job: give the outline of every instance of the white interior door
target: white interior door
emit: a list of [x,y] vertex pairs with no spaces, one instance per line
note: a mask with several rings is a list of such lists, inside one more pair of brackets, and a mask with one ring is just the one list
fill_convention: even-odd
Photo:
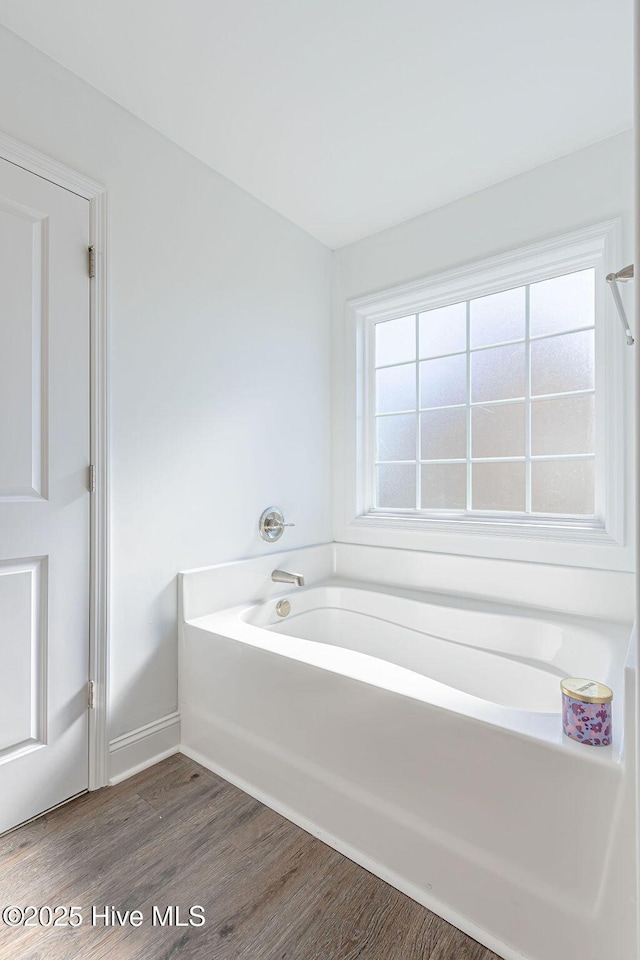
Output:
[[88,788],[88,727],[90,495],[88,489],[90,411],[89,356],[88,201],[6,161],[0,159],[0,832],[32,817]]

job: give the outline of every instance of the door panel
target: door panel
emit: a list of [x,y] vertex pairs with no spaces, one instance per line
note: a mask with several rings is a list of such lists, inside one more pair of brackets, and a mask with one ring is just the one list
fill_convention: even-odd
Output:
[[0,622],[4,635],[13,639],[11,643],[3,643],[3,668],[0,672],[0,758],[7,759],[29,746],[45,742],[44,720],[46,712],[43,700],[46,626],[45,597],[46,584],[43,574],[43,558],[31,561],[22,563],[0,563]]
[[87,248],[89,241],[89,202],[6,161],[0,160],[0,832],[86,789],[88,782],[88,737],[87,692],[89,644],[89,494],[87,486],[89,455],[89,282],[87,272]]
[[47,217],[3,197],[0,201],[0,268],[2,272],[0,342],[0,409],[6,412],[0,419],[0,450],[11,454],[0,459],[0,498],[25,497],[39,497],[45,495],[46,463],[44,457],[46,438],[43,431],[43,350],[46,334]]

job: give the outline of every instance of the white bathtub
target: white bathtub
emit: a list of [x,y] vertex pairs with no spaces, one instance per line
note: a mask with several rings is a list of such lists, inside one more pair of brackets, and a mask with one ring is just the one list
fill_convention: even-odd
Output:
[[[290,589],[269,581],[273,561],[262,559],[183,575],[180,658],[182,738],[184,751],[232,781],[460,927],[503,957],[533,960],[592,960],[603,955],[631,960],[632,925],[617,910],[625,895],[618,846],[629,844],[624,742],[624,669],[629,639],[628,626],[527,609],[339,580],[332,569],[299,551],[284,568],[307,574],[310,587]],[[614,743],[610,748],[589,748],[562,737],[560,678],[571,675],[599,679],[615,690]],[[275,604],[285,596],[292,605],[288,617],[278,618]]]

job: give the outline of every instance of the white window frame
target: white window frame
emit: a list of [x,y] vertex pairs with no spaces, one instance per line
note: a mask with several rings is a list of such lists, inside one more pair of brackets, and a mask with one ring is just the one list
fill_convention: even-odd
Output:
[[[516,538],[622,547],[625,543],[624,479],[625,475],[625,342],[605,278],[607,274],[620,268],[619,258],[621,222],[618,218],[433,276],[348,302],[344,356],[346,364],[345,455],[344,521],[351,530],[366,527],[382,530],[420,531],[431,533]],[[596,520],[484,513],[480,516],[375,508],[375,376],[374,331],[375,323],[413,314],[589,268],[595,269]]]

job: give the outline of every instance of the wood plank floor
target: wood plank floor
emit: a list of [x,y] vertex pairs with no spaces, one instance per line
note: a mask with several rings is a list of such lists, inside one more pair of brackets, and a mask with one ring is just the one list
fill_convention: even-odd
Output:
[[[0,921],[0,960],[376,960],[498,960],[494,954],[391,887],[230,784],[179,754],[119,785],[83,796],[0,839],[0,906],[78,906],[84,922],[75,928],[9,928]],[[171,904],[179,905],[183,923],[192,904],[203,905],[206,919],[204,926],[152,926],[153,905],[163,908]],[[143,911],[144,923],[138,927],[91,926],[91,906]]]

